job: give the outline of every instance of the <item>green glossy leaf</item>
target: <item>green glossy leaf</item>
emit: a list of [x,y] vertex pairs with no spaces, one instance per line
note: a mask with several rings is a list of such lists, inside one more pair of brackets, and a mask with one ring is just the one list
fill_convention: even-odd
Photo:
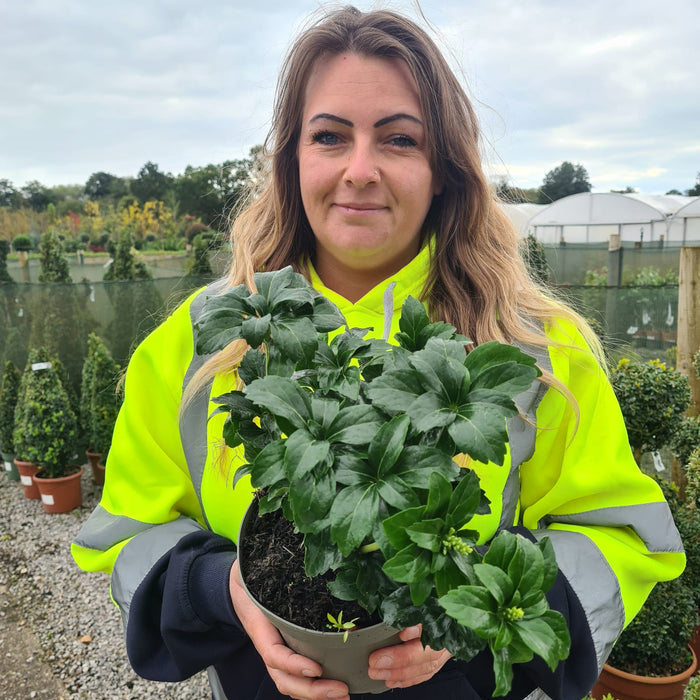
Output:
[[440,597],[439,602],[449,616],[473,630],[476,634],[485,639],[495,637],[499,629],[500,621],[496,613],[496,606],[494,598],[483,588],[475,586],[461,586]]
[[411,540],[407,532],[408,528],[421,519],[425,511],[425,507],[421,506],[404,510],[388,518],[383,521],[383,528],[389,540],[394,548],[399,551],[407,547],[411,544]]
[[365,445],[370,442],[381,424],[379,414],[369,404],[361,404],[347,407],[341,409],[336,417],[329,427],[326,436],[329,441],[343,443],[350,445]]
[[522,537],[518,537],[516,551],[508,566],[509,574],[521,596],[525,597],[529,592],[542,590],[543,572],[543,560],[541,551],[537,545]]
[[514,346],[499,343],[495,341],[490,341],[477,347],[470,352],[465,363],[470,372],[474,388],[495,389],[510,396],[514,396],[527,389],[540,372],[535,365],[536,360]]
[[492,650],[497,651],[502,649],[508,646],[512,640],[513,634],[510,626],[505,622],[501,622],[498,631],[498,633],[495,638],[491,643]]
[[378,513],[379,498],[375,487],[355,486],[350,486],[340,490],[336,496],[330,511],[331,525],[331,539],[337,543],[341,553],[345,556],[349,555],[352,550],[358,547],[371,532],[373,525]]
[[335,481],[331,473],[308,475],[289,484],[289,504],[291,508],[295,525],[300,532],[307,533],[319,532],[323,528],[327,527],[328,523],[326,519],[334,501],[336,490]]
[[305,571],[308,576],[313,577],[321,575],[332,569],[336,568],[342,562],[342,557],[340,553],[330,540],[330,534],[327,530],[323,530],[317,533],[307,533],[304,537],[305,559]]
[[505,447],[507,440],[507,432],[505,418],[501,409],[490,404],[482,403],[463,405],[460,409],[460,418],[447,427],[447,431],[460,451],[483,463],[492,462],[502,466],[505,453]]
[[448,426],[456,420],[457,416],[457,409],[450,403],[448,399],[436,393],[428,392],[419,396],[405,408],[406,412],[414,423],[418,431],[423,432],[427,432],[435,428],[440,428]]
[[513,678],[513,674],[512,663],[509,657],[508,649],[493,650],[495,682],[496,681],[493,697],[501,697],[507,695],[511,689]]
[[268,488],[277,484],[285,479],[284,468],[284,454],[286,449],[285,440],[278,440],[267,445],[257,456],[250,466],[251,477],[251,481],[254,488]]
[[449,456],[434,447],[414,446],[405,447],[391,473],[397,475],[408,485],[414,488],[428,489],[431,473],[439,473],[448,480],[454,480],[460,474],[460,468]]
[[408,296],[402,306],[399,322],[400,333],[396,337],[402,346],[410,350],[422,349],[418,345],[418,338],[421,330],[430,324],[428,314],[424,304],[414,297]]
[[305,430],[298,430],[287,439],[284,460],[284,468],[286,477],[291,481],[300,479],[316,468],[327,464],[331,445],[326,440],[316,440]]
[[264,377],[266,374],[266,364],[265,355],[255,348],[251,348],[245,354],[242,359],[238,369],[238,374],[241,380],[247,385],[253,382],[255,379]]
[[318,295],[313,298],[313,323],[317,331],[323,333],[331,332],[346,324],[345,318],[336,306],[323,296]]
[[397,553],[396,555],[385,562],[382,568],[385,574],[396,581],[406,583],[411,583],[424,580],[430,573],[431,555],[425,550],[421,550],[416,545],[412,544]]
[[247,315],[243,300],[248,296],[249,292],[244,285],[239,285],[214,296],[207,297],[195,328],[196,349],[198,354],[202,355],[216,353],[240,337],[240,325]]
[[405,412],[415,399],[425,392],[413,370],[407,369],[388,372],[379,376],[371,382],[367,389],[367,394],[374,404],[386,410],[398,412]]
[[446,514],[450,501],[453,492],[452,485],[446,478],[439,473],[435,472],[430,476],[429,485],[429,490],[425,513],[426,517],[435,516],[443,517]]
[[437,552],[441,549],[443,537],[446,533],[446,527],[443,519],[432,519],[418,522],[412,525],[407,529],[407,533],[411,541],[421,548],[433,552]]
[[550,668],[554,670],[560,661],[568,656],[570,641],[569,633],[564,620],[560,614],[550,610],[541,617],[536,619],[522,620],[512,626],[513,632],[522,642],[538,655],[542,657]]
[[559,571],[553,546],[549,537],[544,537],[537,543],[543,555],[543,580],[541,586],[544,591],[548,591],[554,583]]
[[424,388],[439,395],[444,401],[453,402],[458,400],[463,384],[469,380],[469,371],[464,365],[465,350],[462,345],[433,339],[425,349],[417,352],[410,359],[410,363],[415,369]]
[[507,573],[499,568],[486,563],[478,563],[473,566],[474,573],[481,583],[485,586],[488,591],[495,599],[500,606],[507,604],[510,600],[514,590],[514,586]]
[[338,414],[340,407],[337,401],[312,396],[311,401],[311,415],[313,420],[325,429],[329,428]]
[[417,606],[421,606],[431,594],[433,590],[431,579],[427,577],[418,580],[409,584],[409,588],[413,605]]
[[397,475],[392,473],[377,481],[376,480],[378,493],[382,500],[390,506],[398,510],[402,510],[419,505],[420,501],[413,489],[409,486]]
[[318,336],[311,320],[305,317],[274,321],[270,327],[271,340],[282,353],[294,361],[304,363],[310,363],[318,345]]
[[469,470],[464,475],[452,494],[450,500],[447,513],[447,520],[449,525],[457,530],[461,529],[464,525],[472,519],[476,513],[481,501],[481,489],[479,479],[475,472]]
[[518,548],[518,535],[504,530],[498,533],[496,537],[491,542],[488,549],[484,555],[483,561],[498,567],[506,571],[510,563]]
[[271,316],[267,314],[261,317],[252,316],[243,321],[241,325],[241,335],[252,348],[256,348],[264,342],[270,329],[270,324]]
[[381,426],[369,444],[368,453],[369,460],[376,468],[377,474],[381,476],[393,467],[403,449],[410,424],[410,419],[406,414],[397,416]]
[[287,378],[274,376],[269,376],[256,380],[245,389],[246,396],[256,404],[266,409],[276,417],[282,418],[295,428],[303,428],[311,417],[310,400],[310,393],[302,388],[292,380]]

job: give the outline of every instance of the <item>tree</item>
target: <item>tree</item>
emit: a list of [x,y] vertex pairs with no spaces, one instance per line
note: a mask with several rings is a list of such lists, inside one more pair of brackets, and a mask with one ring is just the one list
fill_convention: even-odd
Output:
[[85,194],[91,199],[98,199],[110,197],[114,195],[114,191],[115,185],[122,179],[110,173],[99,171],[91,175],[86,182],[84,188]]
[[698,172],[696,179],[696,183],[694,187],[687,190],[686,194],[689,196],[700,196],[700,172]]
[[40,253],[40,260],[41,272],[38,279],[40,283],[68,283],[72,282],[69,269],[69,264],[63,253],[63,247],[58,235],[55,231],[48,231],[42,235],[39,251]]
[[131,182],[131,193],[143,204],[148,201],[161,201],[165,200],[169,192],[173,189],[174,179],[170,173],[165,173],[159,170],[158,165],[149,161],[140,170],[136,179]]
[[12,182],[6,179],[0,179],[0,206],[4,206],[8,207],[17,208],[21,205],[22,196],[13,185]]
[[494,184],[497,196],[501,200],[508,203],[537,203],[539,199],[540,188],[523,189],[513,186],[506,178],[502,178]]
[[567,196],[590,191],[591,187],[586,169],[580,164],[575,165],[568,161],[564,161],[561,165],[548,172],[545,176],[540,192],[540,203],[547,204]]
[[49,203],[53,201],[51,194],[49,189],[38,181],[34,180],[29,182],[22,188],[21,193],[29,207],[35,211],[39,212],[45,210]]

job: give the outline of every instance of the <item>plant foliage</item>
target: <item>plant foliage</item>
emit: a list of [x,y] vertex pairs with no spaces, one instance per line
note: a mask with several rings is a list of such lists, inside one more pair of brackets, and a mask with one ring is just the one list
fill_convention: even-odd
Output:
[[697,605],[692,591],[681,578],[657,583],[640,612],[623,632],[614,646],[608,661],[614,667],[637,675],[650,676],[660,676],[671,675],[668,669],[675,669],[676,664],[688,659],[686,666],[690,664],[688,645],[698,620]]
[[489,342],[466,354],[467,340],[446,323],[431,323],[422,303],[412,297],[405,301],[395,345],[365,338],[367,329],[346,328],[328,342],[327,334],[346,325],[343,317],[329,301],[315,293],[303,277],[287,269],[255,275],[255,293],[241,285],[207,300],[197,328],[197,352],[211,354],[240,339],[249,345],[238,370],[245,388],[218,397],[219,411],[227,414],[223,435],[229,447],[243,446],[246,462],[235,475],[250,474],[254,487],[262,491],[258,509],[263,513],[280,509],[304,536],[306,573],[311,577],[335,570],[331,591],[340,600],[355,600],[395,628],[423,623],[422,643],[448,649],[458,658],[469,659],[488,645],[494,654],[498,696],[507,693],[512,679],[512,666],[540,654],[551,668],[568,655],[569,637],[563,617],[549,609],[544,595],[553,582],[558,568],[548,539],[536,544],[509,532],[500,532],[484,555],[476,548],[478,533],[467,527],[474,516],[489,509],[475,472],[459,467],[452,458],[463,453],[479,461],[503,464],[507,439],[507,419],[519,414],[513,398],[528,388],[539,374],[534,359],[515,347]]
[[668,369],[665,364],[657,360],[637,364],[623,358],[611,372],[611,382],[620,405],[627,430],[629,441],[637,457],[641,452],[657,450],[672,442],[683,415],[690,403],[690,390],[687,378],[676,370]]
[[5,454],[14,454],[14,442],[13,438],[14,424],[14,414],[18,396],[21,373],[11,361],[6,361],[5,366],[0,385],[0,447]]
[[80,419],[83,434],[88,450],[102,455],[102,465],[106,459],[111,443],[113,430],[120,404],[120,398],[117,392],[120,367],[112,358],[101,338],[92,332],[88,338],[88,353],[83,366],[81,378]]
[[23,460],[38,463],[43,469],[48,478],[64,476],[70,468],[70,461],[74,453],[77,430],[77,421],[61,378],[63,370],[58,361],[42,348],[30,351],[28,361],[20,382],[19,397],[15,411],[14,443],[16,455]]

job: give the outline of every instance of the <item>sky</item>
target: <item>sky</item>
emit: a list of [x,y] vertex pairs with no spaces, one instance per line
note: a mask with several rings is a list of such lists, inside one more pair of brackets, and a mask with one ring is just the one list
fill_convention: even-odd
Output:
[[[47,186],[85,183],[93,172],[104,171],[123,177],[134,176],[148,160],[176,176],[185,169],[247,156],[250,148],[263,142],[269,126],[277,72],[291,40],[315,12],[329,4],[307,0],[0,0],[0,179],[8,179],[18,188],[35,179]],[[373,3],[357,0],[359,9],[390,8],[416,18],[421,8],[426,26],[461,79],[476,107],[484,134],[484,166],[491,179],[507,178],[515,187],[539,187],[546,173],[566,160],[584,165],[595,192],[632,186],[649,195],[694,187],[700,166],[700,90],[698,86],[700,3],[695,0],[434,0]]]

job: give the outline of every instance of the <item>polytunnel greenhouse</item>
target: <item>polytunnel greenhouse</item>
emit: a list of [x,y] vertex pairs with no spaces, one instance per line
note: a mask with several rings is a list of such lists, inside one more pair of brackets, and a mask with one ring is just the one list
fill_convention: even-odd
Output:
[[[604,193],[581,193],[560,199],[538,212],[529,221],[527,229],[546,245],[587,244],[607,243],[611,235],[618,234],[622,245],[678,245],[700,244],[700,198],[686,197],[678,195],[655,195]],[[686,211],[685,224],[676,218],[681,210]]]

